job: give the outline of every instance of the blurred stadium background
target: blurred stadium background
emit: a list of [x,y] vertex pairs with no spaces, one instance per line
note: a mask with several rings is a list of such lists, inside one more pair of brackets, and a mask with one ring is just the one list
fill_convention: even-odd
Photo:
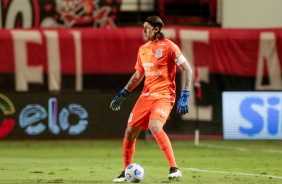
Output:
[[[180,117],[173,110],[165,128],[172,139],[193,139],[195,130],[200,130],[199,139],[282,139],[282,120],[281,116],[282,102],[281,91],[282,87],[281,72],[282,50],[282,21],[281,0],[116,0],[1,0],[0,11],[0,140],[77,139],[113,139],[122,138],[129,114],[142,88],[142,84],[126,99],[120,112],[112,112],[109,107],[111,100],[127,82],[133,72],[138,48],[143,43],[142,26],[144,19],[149,15],[159,15],[165,23],[164,34],[178,44],[194,70],[194,89],[190,98],[190,114]],[[151,139],[150,132],[144,132],[140,138]],[[177,78],[178,93],[180,85],[181,77],[178,73]]]

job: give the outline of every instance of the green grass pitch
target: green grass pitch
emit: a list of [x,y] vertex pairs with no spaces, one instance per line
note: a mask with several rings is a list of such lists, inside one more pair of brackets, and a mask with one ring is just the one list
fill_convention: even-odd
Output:
[[[172,143],[178,165],[183,174],[183,178],[178,181],[171,181],[167,180],[168,170],[168,165],[162,153],[154,140],[147,141],[143,140],[137,140],[134,162],[141,164],[145,170],[145,178],[141,183],[147,184],[160,183],[193,184],[255,184],[259,183],[264,184],[282,184],[282,141],[235,141],[213,140],[201,140],[199,146],[195,146],[193,140],[173,140]],[[112,183],[112,179],[119,175],[122,169],[122,161],[121,152],[122,140],[91,140],[87,141],[0,141],[0,184],[11,184],[26,183],[30,184],[47,183],[63,183],[67,184],[76,183],[80,184],[107,183]]]

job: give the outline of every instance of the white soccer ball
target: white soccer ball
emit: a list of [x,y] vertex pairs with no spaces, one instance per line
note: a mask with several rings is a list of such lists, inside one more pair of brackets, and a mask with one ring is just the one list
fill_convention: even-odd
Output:
[[136,163],[131,163],[133,164],[128,165],[125,170],[125,177],[127,180],[128,181],[134,183],[138,183],[144,179],[145,173],[144,169],[141,165]]

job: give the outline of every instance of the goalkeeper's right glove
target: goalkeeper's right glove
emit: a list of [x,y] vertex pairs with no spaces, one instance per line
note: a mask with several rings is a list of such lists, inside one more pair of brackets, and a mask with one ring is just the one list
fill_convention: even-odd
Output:
[[130,93],[131,92],[126,89],[124,87],[119,93],[112,101],[110,105],[110,108],[115,111],[119,111],[120,109],[121,104],[122,104],[125,99],[125,97],[129,95]]

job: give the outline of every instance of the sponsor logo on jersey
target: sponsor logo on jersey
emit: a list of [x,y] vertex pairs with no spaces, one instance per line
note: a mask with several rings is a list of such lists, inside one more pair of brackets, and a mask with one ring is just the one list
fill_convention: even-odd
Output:
[[164,46],[168,45],[167,44],[163,42],[158,45]]
[[149,93],[144,93],[140,96],[158,96],[160,94],[158,93],[151,93],[147,92]]
[[145,75],[148,76],[158,76],[162,75],[162,72],[160,70],[154,71],[150,71],[150,69],[153,65],[154,67],[154,63],[143,63],[143,66],[145,71]]
[[145,67],[149,67],[154,66],[154,63],[143,63],[144,68]]
[[159,70],[155,71],[147,71],[145,72],[146,76],[158,76],[162,75],[162,72]]
[[167,112],[163,109],[159,108],[158,109],[157,107],[156,112],[161,114],[165,116],[168,116]]
[[154,66],[154,63],[143,63],[143,65],[145,72],[149,72],[150,71],[150,67]]

